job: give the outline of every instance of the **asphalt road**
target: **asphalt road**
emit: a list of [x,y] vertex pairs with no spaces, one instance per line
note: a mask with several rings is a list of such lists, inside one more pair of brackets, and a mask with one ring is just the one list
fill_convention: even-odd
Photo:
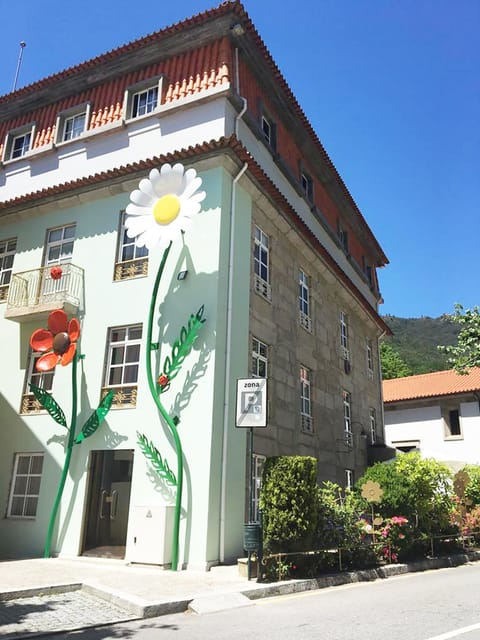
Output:
[[231,640],[454,640],[480,640],[480,608],[479,603],[480,563],[460,567],[410,574],[371,583],[361,583],[257,601],[251,606],[202,615],[185,613],[54,636],[58,640],[110,640],[118,638],[140,640],[204,640],[208,638]]

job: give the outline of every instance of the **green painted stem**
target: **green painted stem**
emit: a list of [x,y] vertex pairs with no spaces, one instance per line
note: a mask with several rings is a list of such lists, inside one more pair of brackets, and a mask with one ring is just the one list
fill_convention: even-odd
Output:
[[147,345],[146,364],[148,384],[153,399],[157,407],[168,426],[173,436],[174,440],[177,459],[177,473],[176,477],[177,481],[173,534],[171,570],[176,571],[178,567],[180,521],[182,499],[183,477],[183,453],[180,438],[174,421],[165,409],[160,401],[157,385],[152,373],[151,352],[153,322],[159,286],[169,252],[171,247],[171,242],[164,252],[157,274],[151,298],[147,332]]
[[44,558],[49,558],[51,554],[51,540],[59,506],[62,496],[68,473],[74,442],[76,425],[77,413],[77,353],[75,353],[72,364],[72,415],[68,438],[65,461],[59,486],[55,500],[50,518],[45,545],[44,554]]

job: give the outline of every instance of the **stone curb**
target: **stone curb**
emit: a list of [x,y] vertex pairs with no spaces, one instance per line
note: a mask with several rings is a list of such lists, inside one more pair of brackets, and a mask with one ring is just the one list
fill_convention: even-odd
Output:
[[[458,555],[427,559],[411,563],[391,565],[370,569],[324,575],[313,579],[302,579],[273,583],[258,583],[236,593],[253,601],[264,598],[303,592],[336,586],[384,579],[404,574],[459,566],[480,560],[480,550]],[[90,595],[111,603],[129,612],[137,619],[142,619],[184,612],[190,608],[190,604],[199,600],[200,596],[179,600],[159,602],[148,602],[136,596],[109,589],[94,583],[70,583],[20,590],[11,590],[0,593],[0,601],[4,601],[33,596],[44,596],[71,591],[82,590]],[[227,603],[226,593],[220,592],[204,597],[212,602],[207,606],[213,611],[221,610],[222,606],[216,607],[214,603],[215,598],[220,604],[224,598]],[[61,631],[46,633],[28,633],[16,635],[16,639],[58,635]],[[95,627],[109,626],[116,623],[89,625]]]

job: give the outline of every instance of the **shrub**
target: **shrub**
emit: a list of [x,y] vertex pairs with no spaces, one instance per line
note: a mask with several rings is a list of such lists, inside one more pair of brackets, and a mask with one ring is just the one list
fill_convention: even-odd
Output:
[[452,477],[450,471],[444,464],[432,459],[422,459],[418,453],[408,453],[400,456],[390,463],[377,463],[367,469],[364,475],[358,482],[359,487],[369,480],[378,482],[383,490],[381,501],[376,506],[376,510],[385,518],[401,515],[407,517],[409,521],[419,532],[432,533],[439,533],[451,530],[449,519],[452,503]]
[[313,457],[291,456],[280,456],[267,459],[264,469],[259,503],[263,513],[263,539],[265,552],[272,553],[306,550],[311,548],[316,529],[318,506],[317,460]]

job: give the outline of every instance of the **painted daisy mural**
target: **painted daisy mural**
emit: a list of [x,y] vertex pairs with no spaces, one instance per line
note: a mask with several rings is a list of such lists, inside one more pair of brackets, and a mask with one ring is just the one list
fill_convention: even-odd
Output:
[[148,177],[141,180],[137,189],[130,194],[130,202],[126,209],[126,222],[127,236],[135,240],[136,245],[150,250],[157,247],[164,251],[155,280],[151,298],[147,329],[146,373],[150,392],[163,422],[172,435],[176,459],[175,472],[153,443],[143,433],[137,432],[139,446],[159,477],[175,490],[175,505],[173,529],[171,569],[176,571],[178,566],[180,523],[183,483],[183,451],[178,429],[179,417],[168,413],[161,400],[161,395],[169,389],[171,380],[177,376],[198,335],[205,320],[203,306],[190,316],[185,326],[181,327],[178,338],[172,345],[170,354],[165,357],[161,367],[155,365],[159,360],[159,343],[151,341],[159,288],[172,243],[182,241],[184,233],[190,229],[193,217],[201,211],[201,203],[207,194],[200,190],[202,181],[193,168],[186,170],[182,164],[164,164],[160,170],[152,168]]
[[77,411],[78,406],[77,365],[79,359],[84,357],[78,353],[78,342],[80,337],[81,329],[78,319],[74,317],[69,319],[66,313],[61,308],[50,312],[47,321],[47,328],[40,328],[35,330],[30,337],[31,352],[43,354],[36,359],[36,371],[45,372],[53,370],[57,365],[65,366],[72,365],[72,376],[71,380],[72,396],[72,412],[69,424],[64,412],[59,404],[51,394],[40,387],[30,383],[30,388],[37,400],[56,422],[68,431],[66,442],[64,464],[49,522],[44,550],[44,557],[48,558],[51,554],[51,543],[56,519],[70,465],[71,458],[74,446],[80,444],[87,438],[93,435],[103,421],[111,406],[113,397],[113,391],[109,392],[101,401],[97,408],[84,423],[81,429],[77,433],[77,424],[78,420]]
[[181,239],[182,233],[188,230],[191,225],[191,218],[200,212],[202,202],[206,195],[204,191],[197,191],[203,182],[194,169],[185,170],[182,164],[178,163],[173,166],[167,164],[163,165],[160,170],[152,169],[148,178],[140,180],[139,187],[130,194],[131,201],[126,210],[127,216],[125,224],[128,237],[135,238],[135,244],[140,247],[146,246],[149,250],[157,245],[166,246],[171,242]]

